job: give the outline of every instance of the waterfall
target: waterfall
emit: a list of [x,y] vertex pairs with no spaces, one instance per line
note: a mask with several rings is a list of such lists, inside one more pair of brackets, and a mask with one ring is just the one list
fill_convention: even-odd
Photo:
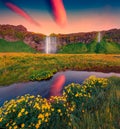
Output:
[[48,35],[45,40],[45,52],[48,54],[50,50],[50,37]]
[[47,36],[45,40],[45,53],[47,54],[51,53],[55,53],[57,49],[56,38],[57,37],[53,37]]
[[99,44],[101,41],[101,32],[98,32],[98,36],[97,41]]

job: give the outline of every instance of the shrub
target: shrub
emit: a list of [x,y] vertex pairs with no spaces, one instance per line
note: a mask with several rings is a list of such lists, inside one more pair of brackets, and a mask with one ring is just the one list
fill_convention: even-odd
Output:
[[48,79],[52,77],[53,76],[53,72],[49,71],[34,71],[33,73],[29,78],[30,80],[35,81],[39,81],[44,79]]
[[[84,81],[82,85],[78,84],[74,84],[74,83],[71,84],[66,87],[65,88],[64,92],[63,94],[65,95],[70,107],[73,107],[75,112],[73,112],[77,115],[83,114],[81,113],[86,111],[90,110],[88,111],[93,111],[93,110],[98,108],[105,99],[106,95],[107,95],[105,91],[108,89],[108,79],[102,78],[97,78],[94,76],[92,76],[90,77]],[[79,112],[80,114],[77,113]]]
[[50,105],[46,99],[42,99],[42,97],[40,96],[35,97],[35,96],[26,95],[24,96],[18,97],[17,99],[6,102],[2,108],[0,108],[0,119],[1,117],[0,127],[12,129],[13,128],[37,128],[42,127],[40,128],[46,127],[46,126],[49,120],[49,118],[51,114],[50,110],[51,108],[51,103]]

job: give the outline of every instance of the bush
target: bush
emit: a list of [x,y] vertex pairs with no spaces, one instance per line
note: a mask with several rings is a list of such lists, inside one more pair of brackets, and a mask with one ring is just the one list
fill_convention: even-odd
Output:
[[84,81],[82,85],[78,84],[74,84],[74,83],[71,84],[66,87],[65,88],[63,95],[65,95],[70,107],[72,107],[76,110],[74,110],[74,114],[78,115],[77,116],[82,114],[83,112],[88,111],[92,111],[96,109],[98,109],[98,108],[105,99],[106,95],[107,95],[105,91],[108,90],[108,79],[102,78],[97,78],[94,76],[92,76],[90,77]]
[[43,80],[51,78],[53,76],[53,72],[49,71],[34,71],[33,74],[28,78],[32,81],[39,81],[45,79]]
[[49,120],[49,118],[51,114],[51,106],[46,99],[42,99],[42,97],[40,96],[35,97],[35,96],[26,95],[24,96],[18,97],[17,99],[6,102],[2,108],[0,108],[0,116],[1,120],[0,127],[5,127],[10,129],[15,128],[37,128],[42,127],[40,128],[46,127],[46,125]]

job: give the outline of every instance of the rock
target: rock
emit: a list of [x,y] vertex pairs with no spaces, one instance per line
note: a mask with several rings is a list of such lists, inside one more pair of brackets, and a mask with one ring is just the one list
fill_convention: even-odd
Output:
[[12,25],[0,25],[0,37],[1,39],[5,39],[7,41],[13,42],[22,40],[23,41],[30,46],[35,49],[39,51],[43,49],[44,39],[45,35],[43,34],[39,34],[27,31],[27,30],[24,26],[20,25],[16,26]]

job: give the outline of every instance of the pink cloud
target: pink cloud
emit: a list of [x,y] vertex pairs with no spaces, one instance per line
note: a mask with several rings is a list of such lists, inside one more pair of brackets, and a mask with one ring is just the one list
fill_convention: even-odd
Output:
[[64,5],[62,1],[63,0],[51,0],[53,11],[53,12],[55,19],[56,23],[62,27],[66,25],[67,21],[66,11],[64,7]]
[[6,2],[5,5],[14,12],[25,18],[26,20],[33,24],[37,26],[40,26],[40,24],[35,21],[23,10],[17,6],[12,3],[8,2]]

